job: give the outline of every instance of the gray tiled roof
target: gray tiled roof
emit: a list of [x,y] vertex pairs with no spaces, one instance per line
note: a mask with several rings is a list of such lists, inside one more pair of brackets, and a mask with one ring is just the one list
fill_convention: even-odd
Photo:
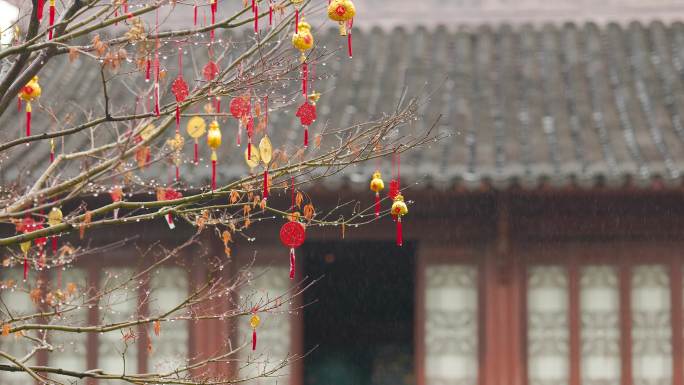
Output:
[[[646,186],[655,178],[679,185],[684,164],[684,24],[631,24],[626,27],[566,24],[561,26],[484,27],[454,31],[447,28],[358,32],[354,35],[355,53],[352,61],[340,54],[317,71],[332,75],[316,81],[316,89],[323,92],[316,125],[347,125],[392,110],[405,85],[411,94],[425,93],[431,95],[413,129],[423,129],[441,115],[437,130],[449,138],[405,155],[402,160],[402,180],[426,180],[442,189],[458,184],[478,187],[484,179],[501,188],[513,183],[534,187],[542,180],[554,185],[573,183],[592,187],[598,180],[621,186],[626,180]],[[43,76],[43,104],[76,111],[73,101],[95,99],[100,91],[98,70],[84,72],[78,65],[54,64]],[[9,158],[0,160],[0,177],[5,183],[30,170],[33,161],[46,163],[47,148],[30,149],[20,145]],[[270,133],[275,146],[299,147],[302,133],[294,119],[294,108],[290,107],[270,115]],[[247,172],[241,153],[233,149],[234,119],[223,122],[224,140],[220,163],[220,178],[230,178]],[[23,131],[23,118],[8,112],[0,121],[8,138]],[[184,165],[183,177],[191,183],[208,182],[209,168]],[[350,169],[334,178],[366,181],[376,163]],[[334,31],[317,34],[317,42],[334,48],[343,42]],[[145,172],[148,177],[167,178],[171,166],[159,165]],[[77,135],[66,144],[67,150],[90,142],[90,132]],[[35,133],[46,130],[46,113],[36,113]],[[96,141],[116,133],[115,127],[98,128]],[[115,99],[132,98],[122,86],[113,91]],[[169,83],[175,76],[175,70],[169,70]],[[59,100],[50,96],[60,89]],[[192,71],[191,63],[187,63],[186,75]],[[389,173],[389,158],[383,167]]]

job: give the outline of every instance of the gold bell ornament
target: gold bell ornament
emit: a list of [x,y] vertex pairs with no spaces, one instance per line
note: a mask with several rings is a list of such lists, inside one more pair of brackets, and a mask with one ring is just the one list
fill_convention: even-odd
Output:
[[193,160],[195,165],[197,165],[199,160],[199,140],[206,132],[206,123],[202,117],[198,116],[193,116],[188,122],[186,129],[186,131],[190,137],[194,139],[194,155]]
[[40,97],[42,92],[40,85],[38,83],[38,77],[34,76],[24,87],[22,87],[19,93],[19,104],[22,100],[26,102],[26,136],[31,136],[31,117],[32,109],[31,102]]
[[216,189],[216,166],[218,158],[216,151],[221,145],[221,133],[220,128],[218,122],[215,120],[210,123],[208,132],[207,137],[207,142],[212,151],[211,157],[212,169],[211,189],[214,190]]
[[398,246],[402,246],[403,244],[402,222],[401,218],[408,213],[408,208],[401,193],[398,193],[395,197],[392,206],[391,210],[391,214],[396,217],[396,221],[397,225],[396,230],[396,240]]
[[339,31],[341,36],[347,36],[348,44],[348,51],[349,57],[352,57],[352,40],[351,29],[353,25],[353,19],[356,12],[354,4],[351,0],[333,0],[329,3],[328,10],[328,16],[330,19],[339,23]]
[[260,317],[255,313],[253,313],[251,317],[249,322],[251,327],[253,331],[252,336],[252,350],[256,350],[257,338],[256,330],[260,323]]
[[380,212],[380,193],[384,188],[384,182],[382,179],[381,173],[378,171],[374,171],[370,184],[370,190],[375,192],[375,216],[379,218]]
[[[63,214],[61,210],[57,207],[53,207],[48,215],[48,223],[51,227],[59,225],[63,222]],[[57,236],[52,235],[51,240],[51,247],[53,255],[56,256],[57,254],[58,245]]]

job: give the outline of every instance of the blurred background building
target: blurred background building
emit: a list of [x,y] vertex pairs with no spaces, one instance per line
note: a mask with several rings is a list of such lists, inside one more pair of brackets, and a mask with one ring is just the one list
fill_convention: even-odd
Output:
[[[403,227],[408,241],[402,249],[394,246],[394,225],[389,218],[362,229],[347,229],[343,240],[339,229],[310,231],[299,257],[299,272],[322,280],[291,306],[295,311],[264,317],[259,349],[273,357],[313,351],[274,379],[255,381],[261,384],[318,385],[414,384],[425,385],[684,385],[684,276],[681,254],[684,244],[684,121],[684,0],[620,1],[486,0],[356,1],[359,15],[354,28],[355,55],[352,61],[340,54],[327,66],[332,76],[316,84],[323,93],[318,122],[335,127],[376,116],[393,107],[406,86],[411,95],[428,89],[431,95],[415,125],[417,131],[437,122],[436,130],[448,138],[403,156],[401,177],[412,205]],[[168,359],[196,358],[220,348],[229,337],[243,341],[251,331],[240,323],[216,322],[200,329],[190,324],[174,329],[174,340],[150,358],[141,340],[136,369],[143,371]],[[258,226],[258,246],[238,242],[230,275],[256,258],[258,275],[252,291],[275,294],[287,289],[287,250],[277,242],[278,224]],[[377,166],[390,181],[391,159],[357,167],[310,189],[318,207],[330,207],[340,200],[364,197],[370,205],[373,199],[367,184]],[[67,348],[75,353],[58,358],[86,368],[120,366],[119,357],[103,335]],[[170,296],[182,294],[203,271],[169,270],[155,283]],[[273,143],[294,145],[299,138],[277,128],[296,126],[288,114],[273,114]],[[130,227],[148,241],[177,239],[184,229],[171,233],[161,221],[156,226]],[[90,76],[66,66],[53,68],[51,87],[66,89],[75,76]],[[103,267],[99,264],[78,266],[72,273],[96,283]],[[107,272],[125,268],[130,261],[125,252],[108,255]],[[4,182],[24,173],[18,161],[0,170]],[[317,40],[334,48],[340,41],[334,31],[318,31]],[[187,173],[190,183],[207,183],[207,168]],[[228,179],[245,171],[227,166],[219,177]],[[218,255],[224,251],[218,240],[207,239]],[[217,372],[238,371],[238,364],[217,367]],[[238,153],[223,164],[242,164]],[[101,233],[99,240],[115,239],[120,235]]]

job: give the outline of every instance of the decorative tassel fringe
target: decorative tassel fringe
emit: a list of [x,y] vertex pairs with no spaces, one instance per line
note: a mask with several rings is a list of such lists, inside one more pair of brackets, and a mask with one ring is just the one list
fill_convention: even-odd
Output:
[[173,220],[172,214],[168,213],[166,216],[167,223],[170,229],[174,229],[175,228],[175,224]]
[[196,140],[194,144],[194,161],[195,165],[197,165],[199,161],[198,157],[199,153],[199,148],[197,140]]
[[348,54],[349,58],[352,58],[353,54],[352,45],[352,34],[350,30],[347,37],[348,47]]
[[305,126],[304,135],[304,147],[307,148],[309,144],[309,141],[308,128],[309,127]]
[[272,27],[273,23],[273,5],[271,1],[269,0],[269,27]]
[[299,33],[298,32],[299,16],[299,10],[297,9],[295,9],[295,34]]
[[146,61],[146,70],[145,81],[148,82],[150,81],[151,69],[151,60],[148,58]]
[[51,237],[51,247],[53,255],[53,256],[57,256],[58,247],[58,243],[57,238],[58,237],[55,236]]
[[211,185],[211,189],[214,190],[216,189],[216,165],[217,161],[216,159],[212,159],[212,174]]
[[252,350],[254,351],[256,349],[257,339],[256,329],[253,329],[252,338]]
[[403,234],[401,216],[398,216],[396,222],[397,223],[396,228],[396,238],[397,246],[402,246],[403,244]]
[[250,160],[252,159],[251,150],[252,146],[251,141],[251,137],[248,138],[247,155],[248,159]]
[[180,108],[178,104],[176,106],[175,117],[177,130],[179,129],[180,125],[180,117],[181,119]]
[[43,17],[44,0],[38,0],[37,9],[37,13],[36,11],[38,22],[42,21]]
[[50,164],[54,162],[55,158],[55,155],[54,151],[51,151],[50,154]]
[[379,192],[376,192],[375,197],[375,216],[378,217],[379,217],[380,213],[380,196]]
[[216,105],[216,109],[217,113],[221,114],[221,101],[220,97],[216,97],[215,101]]
[[55,6],[53,2],[53,1],[50,2],[49,11],[49,22],[48,39],[52,41],[53,35],[53,28],[55,17]]
[[302,63],[302,91],[305,98],[307,97],[308,91],[308,64],[306,61]]
[[31,103],[27,101],[26,112],[26,137],[31,136],[31,126],[32,110]]
[[198,14],[198,8],[196,3],[193,7],[193,11],[194,15],[193,20],[193,25],[196,26],[197,26]]
[[268,177],[268,170],[266,170],[264,171],[263,188],[263,197],[265,200],[268,199],[269,192]]
[[290,269],[289,276],[290,280],[293,280],[295,276],[295,250],[296,249],[292,248],[290,250]]
[[178,165],[176,165],[175,168],[175,178],[176,182],[180,181],[180,169]]
[[259,16],[258,5],[254,0],[254,32],[257,33],[258,33],[259,29]]
[[241,145],[241,140],[242,128],[242,124],[240,121],[239,124],[236,139],[236,144],[239,148]]

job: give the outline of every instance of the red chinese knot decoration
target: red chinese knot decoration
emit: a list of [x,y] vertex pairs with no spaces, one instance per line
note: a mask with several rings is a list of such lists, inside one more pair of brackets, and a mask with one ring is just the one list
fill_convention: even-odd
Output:
[[316,119],[316,109],[315,105],[307,101],[297,109],[296,115],[300,120],[301,124],[305,127],[304,136],[304,146],[307,147],[308,145],[308,128]]
[[210,61],[204,66],[203,71],[203,75],[205,80],[210,81],[214,80],[218,75],[220,71],[219,67],[217,63],[213,61]]
[[290,279],[294,279],[295,273],[295,248],[299,247],[305,242],[305,225],[296,221],[291,221],[286,223],[281,227],[280,234],[280,240],[285,246],[290,248],[290,273],[289,275]]

